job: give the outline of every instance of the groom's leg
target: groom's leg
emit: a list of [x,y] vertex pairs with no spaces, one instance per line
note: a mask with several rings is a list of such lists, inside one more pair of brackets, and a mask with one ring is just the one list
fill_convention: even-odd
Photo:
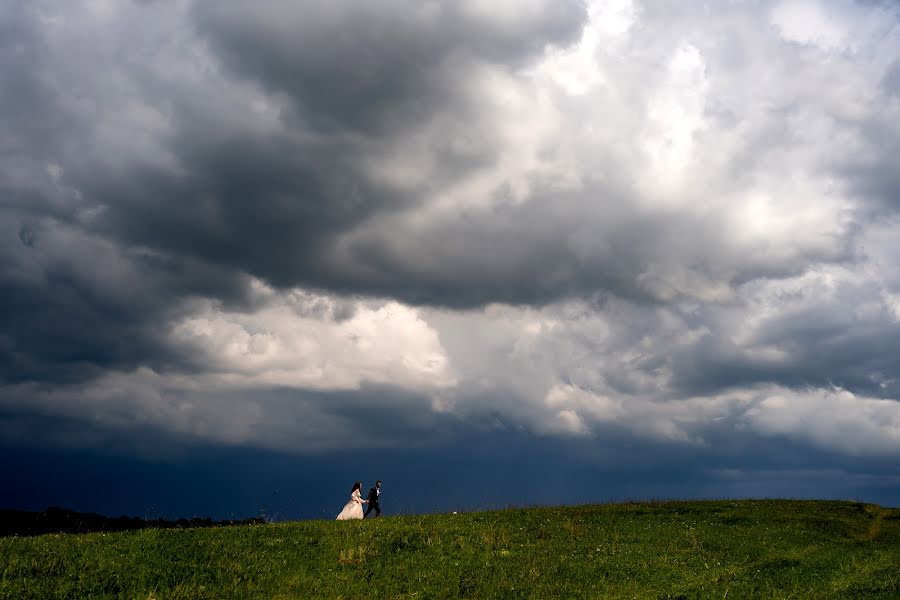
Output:
[[[369,503],[371,504],[368,504],[366,509],[364,513],[364,517],[368,516],[368,515],[371,511],[373,508],[373,504]],[[376,517],[377,515],[379,513],[376,513]]]
[[[374,507],[376,513],[375,516],[380,518],[381,512],[380,506],[377,502],[376,504],[375,502]],[[370,504],[370,508],[371,510],[371,506]]]

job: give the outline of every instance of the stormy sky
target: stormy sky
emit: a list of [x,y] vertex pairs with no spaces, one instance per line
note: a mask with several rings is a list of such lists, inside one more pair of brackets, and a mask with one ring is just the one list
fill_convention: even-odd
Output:
[[856,498],[900,506],[900,4],[885,0],[739,0],[687,3],[671,0],[245,1],[135,0],[2,0],[0,4],[0,448],[7,459],[0,505],[37,509],[52,504],[119,514],[327,516],[337,512],[353,480],[385,479],[388,512],[638,498],[786,496]]

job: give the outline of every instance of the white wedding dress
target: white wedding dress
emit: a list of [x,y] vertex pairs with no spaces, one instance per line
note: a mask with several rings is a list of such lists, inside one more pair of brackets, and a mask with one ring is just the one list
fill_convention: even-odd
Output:
[[359,490],[354,490],[350,496],[350,500],[336,518],[336,520],[342,520],[363,519],[362,499]]

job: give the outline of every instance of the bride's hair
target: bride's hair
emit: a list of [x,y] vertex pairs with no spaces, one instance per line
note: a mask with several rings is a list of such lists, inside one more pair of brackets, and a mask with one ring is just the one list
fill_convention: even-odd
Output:
[[355,482],[351,490],[351,493],[356,490],[359,489],[361,490],[362,484],[363,483],[358,481],[356,482]]

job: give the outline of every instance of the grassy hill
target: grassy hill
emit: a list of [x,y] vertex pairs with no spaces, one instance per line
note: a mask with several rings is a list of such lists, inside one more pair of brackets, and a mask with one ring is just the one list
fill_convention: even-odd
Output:
[[849,502],[775,500],[642,503],[556,508],[521,509],[453,515],[403,516],[353,522],[311,521],[204,529],[148,529],[121,533],[61,534],[0,539],[0,598],[368,598],[764,598],[900,598],[900,510]]

